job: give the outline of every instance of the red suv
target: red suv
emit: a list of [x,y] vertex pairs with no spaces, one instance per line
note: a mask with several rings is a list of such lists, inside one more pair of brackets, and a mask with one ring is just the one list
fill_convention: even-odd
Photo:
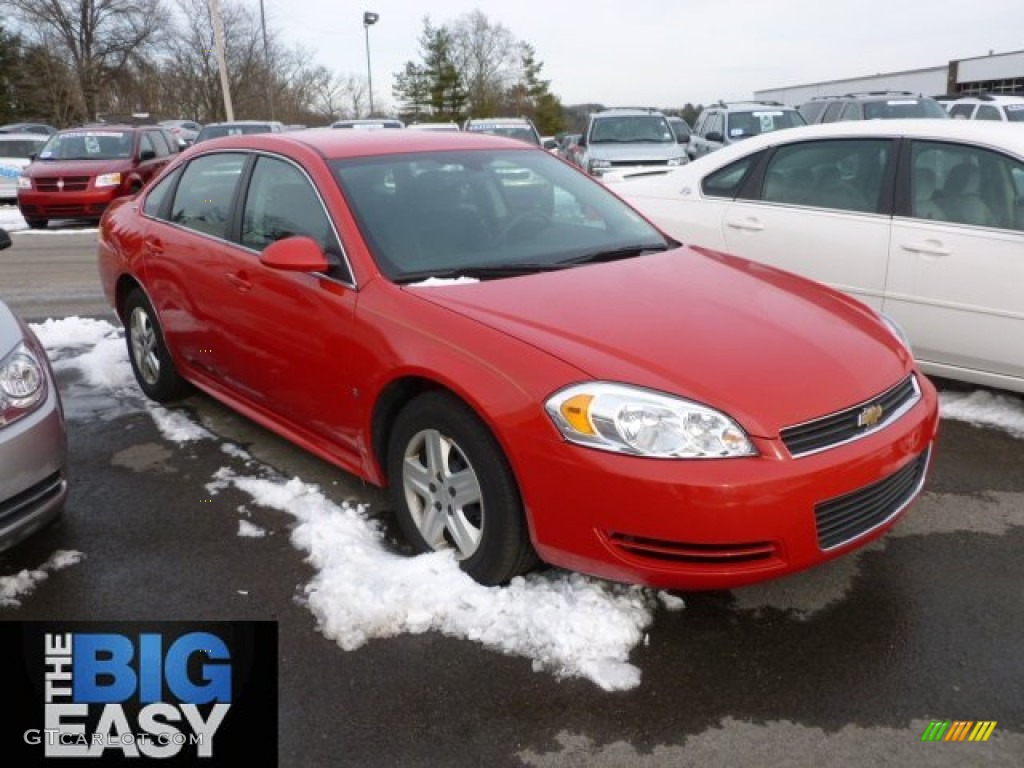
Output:
[[46,227],[50,219],[98,219],[111,201],[117,197],[134,194],[178,153],[178,142],[164,129],[158,126],[104,125],[65,129],[53,135],[18,178],[18,206],[29,227],[37,229]]

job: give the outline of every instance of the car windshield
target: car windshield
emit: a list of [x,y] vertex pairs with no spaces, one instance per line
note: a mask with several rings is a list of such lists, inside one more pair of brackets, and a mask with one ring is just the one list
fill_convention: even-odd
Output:
[[231,125],[208,126],[204,127],[197,138],[202,140],[247,134],[254,134],[271,132],[271,126],[267,124],[235,124]]
[[45,137],[40,136],[38,140],[28,139],[10,139],[0,138],[0,157],[26,159],[31,155],[38,152],[42,146],[46,141]]
[[396,282],[411,282],[434,277],[498,277],[572,266],[589,261],[612,260],[670,247],[670,243],[639,215],[600,185],[546,152],[530,150],[479,150],[475,151],[418,153],[335,160],[330,164],[382,272]]
[[368,120],[355,120],[353,121],[338,121],[332,124],[332,128],[370,130],[388,128],[395,129],[403,127],[403,123],[396,120],[382,120],[378,121]]
[[479,124],[467,128],[471,132],[476,132],[512,138],[540,146],[540,142],[537,136],[529,126],[521,125]]
[[932,118],[949,118],[948,112],[937,102],[926,99],[917,99],[909,98],[903,99],[896,98],[885,100],[868,102],[864,104],[864,119]]
[[594,121],[589,140],[590,144],[603,143],[673,143],[677,141],[666,119],[660,115],[638,115],[634,116],[603,117]]
[[75,130],[56,134],[51,137],[39,152],[38,159],[46,161],[69,160],[103,160],[131,158],[133,145],[133,134],[127,131],[105,130]]
[[747,112],[733,112],[729,114],[727,131],[730,139],[740,139],[787,128],[804,125],[805,121],[797,111],[793,110],[771,109],[760,109]]

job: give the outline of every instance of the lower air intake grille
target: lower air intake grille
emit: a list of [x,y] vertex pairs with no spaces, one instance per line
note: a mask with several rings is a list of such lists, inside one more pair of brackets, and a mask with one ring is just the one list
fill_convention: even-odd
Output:
[[716,544],[702,544],[652,539],[613,532],[608,534],[608,540],[614,547],[634,556],[681,563],[715,566],[748,563],[771,559],[777,555],[775,545],[770,542],[755,542]]
[[819,546],[824,550],[835,548],[877,527],[902,510],[911,499],[915,497],[922,486],[928,463],[929,451],[925,451],[913,461],[890,476],[858,490],[815,505],[815,514]]

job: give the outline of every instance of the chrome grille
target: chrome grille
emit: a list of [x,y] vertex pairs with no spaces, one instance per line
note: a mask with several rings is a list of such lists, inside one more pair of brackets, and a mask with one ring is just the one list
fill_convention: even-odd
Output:
[[[905,414],[922,396],[915,376],[912,374],[898,384],[875,398],[831,415],[783,429],[779,435],[793,457],[800,457],[841,445],[864,436],[885,427]],[[881,415],[876,422],[865,423],[865,416],[870,412]]]
[[892,475],[855,491],[815,505],[815,514],[818,542],[823,551],[843,545],[883,524],[903,509],[917,494],[923,485],[930,452],[930,448]]

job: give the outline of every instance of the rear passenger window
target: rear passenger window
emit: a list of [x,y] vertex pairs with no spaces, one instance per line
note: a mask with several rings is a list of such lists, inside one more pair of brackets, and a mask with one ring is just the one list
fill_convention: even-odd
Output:
[[172,207],[170,221],[193,230],[220,238],[226,238],[226,228],[235,191],[246,157],[243,153],[218,153],[199,157],[189,163],[182,175]]
[[980,120],[988,120],[1001,121],[1001,115],[999,111],[996,107],[988,105],[979,105],[975,119]]

